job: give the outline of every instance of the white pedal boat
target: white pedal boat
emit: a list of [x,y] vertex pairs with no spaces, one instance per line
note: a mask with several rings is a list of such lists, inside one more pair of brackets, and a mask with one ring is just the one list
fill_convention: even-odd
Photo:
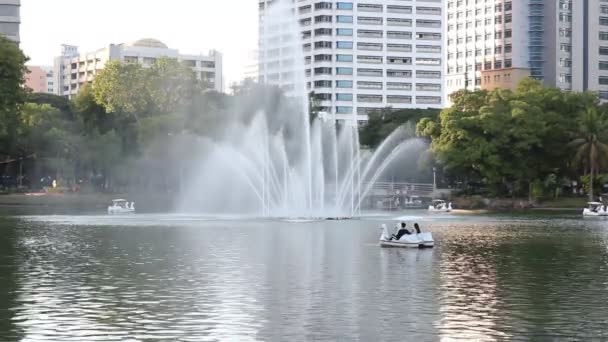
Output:
[[407,235],[403,235],[398,241],[394,239],[393,235],[385,224],[382,225],[382,233],[379,240],[380,247],[410,248],[430,248],[434,247],[434,240],[430,232],[426,232],[418,234]]
[[445,201],[441,200],[434,200],[430,206],[428,207],[429,212],[440,213],[447,213],[452,211],[452,204],[450,203],[446,203]]
[[596,217],[601,216],[608,216],[608,209],[600,202],[588,202],[588,207],[583,209],[583,215],[586,216]]
[[111,215],[127,214],[136,212],[135,211],[135,206],[134,202],[129,203],[127,200],[121,199],[116,199],[112,201],[112,203],[108,208],[108,214]]

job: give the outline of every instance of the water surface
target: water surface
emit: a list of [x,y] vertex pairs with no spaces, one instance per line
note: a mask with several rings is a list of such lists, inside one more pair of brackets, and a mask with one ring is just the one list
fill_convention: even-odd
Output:
[[[167,215],[137,215],[126,218],[102,216],[39,216],[7,217],[0,220],[0,341],[220,341],[298,341],[302,340],[423,341],[532,339],[541,340],[575,340],[608,339],[608,220],[582,220],[576,215],[559,213],[519,216],[489,216],[429,215],[421,210],[345,221],[289,222],[274,220]],[[423,229],[432,231],[438,244],[432,250],[381,249],[377,245],[380,224],[400,216],[421,222]]]

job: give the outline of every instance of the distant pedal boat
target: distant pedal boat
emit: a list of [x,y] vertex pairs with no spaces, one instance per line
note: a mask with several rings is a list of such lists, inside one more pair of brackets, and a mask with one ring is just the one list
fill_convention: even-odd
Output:
[[112,203],[108,208],[108,214],[111,215],[127,214],[136,212],[135,211],[135,206],[134,202],[130,202],[130,204],[127,200],[121,199],[116,199],[112,201]]
[[452,211],[452,204],[450,203],[446,203],[445,201],[441,200],[434,200],[430,206],[428,207],[429,212],[436,213],[447,213]]
[[587,203],[588,207],[584,208],[583,211],[583,216],[595,217],[602,216],[608,216],[608,209],[600,202],[589,202]]

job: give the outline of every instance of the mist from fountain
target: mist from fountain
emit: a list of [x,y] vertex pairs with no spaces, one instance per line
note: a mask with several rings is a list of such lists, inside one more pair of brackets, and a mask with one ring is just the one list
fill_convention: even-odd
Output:
[[393,132],[373,153],[360,150],[358,125],[355,112],[352,120],[339,124],[331,117],[311,119],[309,113],[304,60],[299,24],[289,0],[279,0],[266,10],[262,35],[262,44],[266,44],[264,51],[275,51],[282,83],[293,104],[291,112],[279,113],[256,112],[250,122],[234,122],[221,139],[201,141],[208,148],[187,183],[191,185],[181,194],[179,210],[185,212],[203,212],[209,214],[239,214],[270,217],[310,218],[351,217],[360,214],[363,199],[382,174],[395,160],[419,151],[424,142],[414,138],[411,129],[400,128]]

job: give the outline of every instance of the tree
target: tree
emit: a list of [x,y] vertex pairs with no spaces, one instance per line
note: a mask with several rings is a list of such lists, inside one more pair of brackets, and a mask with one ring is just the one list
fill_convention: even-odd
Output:
[[139,115],[147,112],[150,108],[152,100],[151,99],[149,80],[146,70],[140,64],[123,64],[117,61],[107,63],[103,70],[97,75],[92,85],[92,91],[95,102],[103,107],[109,113],[117,113],[131,119],[137,120]]
[[608,146],[606,142],[608,138],[608,118],[605,113],[601,113],[594,107],[589,107],[579,115],[578,129],[576,133],[578,137],[571,141],[570,146],[575,148],[576,152],[574,159],[575,164],[581,165],[582,164],[587,171],[590,178],[589,187],[589,200],[593,202],[594,196],[594,191],[593,187],[594,177],[598,175],[601,169],[606,167],[608,163]]
[[557,178],[566,168],[567,150],[563,148],[567,143],[572,124],[571,114],[573,109],[590,100],[589,94],[568,94],[556,88],[544,88],[540,82],[530,79],[524,79],[515,91],[498,89],[491,91],[460,91],[452,95],[453,105],[443,110],[438,120],[424,119],[419,122],[417,130],[420,135],[431,138],[433,152],[447,172],[452,176],[469,181],[482,182],[493,194],[529,194],[531,201],[533,196],[532,185],[535,181],[543,181],[552,174]]
[[401,109],[397,110],[389,107],[374,111],[368,114],[369,118],[368,122],[360,128],[360,141],[362,145],[374,148],[378,145],[396,129],[406,123],[410,123],[416,125],[420,120],[427,119],[436,119],[441,111],[433,108],[425,109]]
[[27,69],[25,65],[27,59],[16,43],[0,35],[0,139],[0,153],[7,155],[14,154],[17,141],[16,133],[18,129],[20,108],[25,99],[26,93],[23,86]]

